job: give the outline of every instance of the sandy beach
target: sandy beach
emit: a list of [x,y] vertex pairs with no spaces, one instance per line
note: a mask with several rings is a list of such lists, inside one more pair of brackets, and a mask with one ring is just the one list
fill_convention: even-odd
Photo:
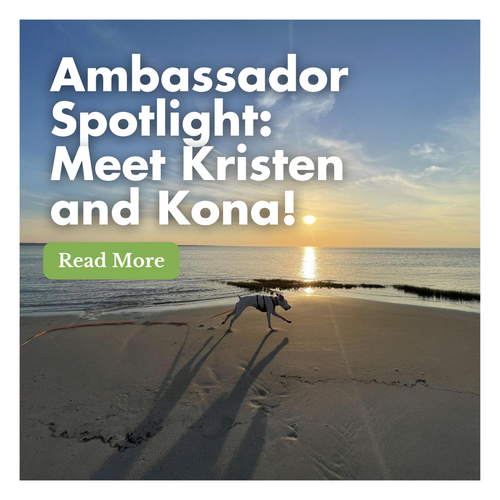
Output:
[[[294,322],[289,325],[273,317],[273,326],[279,330],[268,335],[265,315],[248,308],[227,335],[219,317],[212,318],[226,308],[202,307],[157,313],[127,313],[103,316],[97,321],[188,321],[190,326],[136,324],[79,328],[50,332],[31,341],[20,349],[21,375],[21,479],[479,479],[480,438],[479,387],[480,314],[339,297],[308,297],[291,300],[292,310],[280,313]],[[21,317],[21,342],[46,329],[87,322],[74,315]]]

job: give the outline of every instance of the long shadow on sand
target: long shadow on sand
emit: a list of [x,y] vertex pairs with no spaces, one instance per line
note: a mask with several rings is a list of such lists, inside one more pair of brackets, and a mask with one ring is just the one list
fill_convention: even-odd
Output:
[[213,335],[207,339],[203,345],[178,372],[172,380],[172,376],[178,364],[184,350],[189,334],[187,334],[159,389],[152,408],[146,417],[138,424],[134,430],[126,435],[124,441],[119,448],[103,465],[91,479],[125,479],[128,475],[130,469],[142,452],[140,444],[156,435],[164,426],[168,416],[182,397],[201,368],[208,358],[227,335],[226,332],[197,362],[196,360],[207,347],[213,339]]
[[261,350],[271,333],[268,333],[264,338],[249,362],[237,383],[229,395],[218,400],[201,416],[168,452],[165,456],[161,459],[144,475],[142,479],[244,479],[251,478],[258,461],[262,449],[265,430],[265,415],[263,411],[258,410],[246,435],[230,465],[226,474],[217,463],[230,430],[239,423],[236,419],[241,406],[248,391],[257,378],[266,367],[288,343],[287,337],[259,362],[254,364]]
[[226,473],[224,479],[235,480],[243,480],[252,479],[254,471],[256,467],[265,442],[266,424],[266,414],[263,408],[259,408],[256,413],[251,425],[234,456]]

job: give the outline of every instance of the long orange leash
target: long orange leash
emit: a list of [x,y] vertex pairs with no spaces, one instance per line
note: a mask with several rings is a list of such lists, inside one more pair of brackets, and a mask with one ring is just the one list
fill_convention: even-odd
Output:
[[[170,325],[184,325],[188,326],[190,322],[175,322],[153,321],[146,321],[142,322],[134,321],[119,321],[115,322],[108,322],[90,323],[74,325],[65,326],[51,329],[43,331],[37,334],[30,338],[20,345],[21,348],[36,338],[50,332],[69,329],[87,327],[103,326],[122,325],[157,325],[161,324]],[[232,309],[213,316],[211,317],[214,318],[226,314],[233,311],[235,309]]]
[[234,307],[233,309],[217,314],[211,317],[213,318],[229,313],[233,311],[234,311]]
[[21,348],[31,341],[40,336],[50,332],[69,329],[87,327],[103,326],[116,325],[155,325],[159,324],[172,325],[188,325],[188,322],[167,322],[157,321],[153,322],[147,321],[143,322],[131,321],[120,321],[116,322],[110,322],[90,323],[74,325],[65,326],[52,329],[46,330],[35,335],[20,345]]

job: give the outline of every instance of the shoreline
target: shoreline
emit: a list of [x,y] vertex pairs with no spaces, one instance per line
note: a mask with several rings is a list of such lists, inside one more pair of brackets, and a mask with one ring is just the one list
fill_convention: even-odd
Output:
[[[340,297],[307,297],[292,302],[292,310],[280,313],[294,322],[289,325],[273,317],[274,333],[268,334],[265,315],[249,309],[235,322],[232,334],[224,334],[219,307],[202,307],[151,314],[131,313],[106,315],[102,320],[138,321],[132,325],[114,325],[56,331],[43,335],[21,348],[21,479],[479,479],[479,315],[461,311],[416,307]],[[68,325],[67,316],[21,318],[22,341],[42,330]],[[189,326],[146,325],[144,321],[189,322]],[[75,315],[73,325],[83,321]]]
[[[296,291],[284,291],[285,296],[290,296],[292,300],[308,297],[341,297],[400,305],[409,305],[427,308],[432,308],[470,312],[480,314],[480,302],[460,302],[443,299],[429,299],[398,292],[391,294],[378,290],[367,291],[362,289],[348,290],[324,290],[318,289],[313,293],[307,293],[303,289]],[[20,311],[20,317],[71,315],[98,317],[109,314],[119,313],[150,312],[154,314],[180,309],[190,309],[200,307],[224,306],[234,304],[237,300],[237,294],[244,295],[264,294],[267,292],[251,292],[247,290],[237,290],[233,297],[219,297],[211,299],[201,299],[197,301],[176,302],[146,306],[123,308],[112,310],[103,310],[94,315],[87,310],[34,311],[26,312]]]

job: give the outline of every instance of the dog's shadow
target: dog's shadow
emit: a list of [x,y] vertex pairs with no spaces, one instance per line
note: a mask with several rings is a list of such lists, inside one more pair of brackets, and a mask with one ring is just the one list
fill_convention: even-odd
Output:
[[184,351],[189,334],[188,332],[167,373],[158,391],[157,396],[151,409],[145,418],[131,432],[127,433],[121,447],[105,462],[92,479],[124,479],[128,474],[130,469],[142,452],[141,443],[154,437],[164,426],[169,415],[180,400],[203,365],[209,357],[226,336],[225,333],[200,359],[199,357],[212,341],[214,336],[209,337],[202,346],[177,373],[172,379],[173,374]]
[[262,372],[288,343],[288,338],[283,339],[276,347],[256,364],[254,364],[262,348],[273,332],[269,332],[264,338],[249,362],[244,371],[229,395],[218,400],[199,418],[166,454],[166,455],[144,474],[143,479],[247,479],[252,477],[264,444],[265,426],[265,413],[261,410],[257,410],[250,426],[236,454],[233,458],[226,474],[217,467],[217,462],[221,454],[230,431],[236,424],[236,418],[249,389]]
[[[216,467],[216,463],[221,453],[230,429],[234,426],[238,412],[249,389],[265,368],[289,342],[287,337],[260,361],[255,364],[257,358],[264,345],[273,332],[267,332],[230,394],[216,401],[188,430],[160,460],[143,475],[143,479],[207,479],[222,478]],[[184,350],[187,339],[186,337],[166,375],[152,409],[139,425],[126,436],[126,442],[121,451],[116,450],[91,479],[123,479],[127,478],[133,465],[140,457],[143,451],[144,441],[151,439],[165,427],[167,417],[179,401],[207,359],[227,335],[226,332],[199,360],[198,358],[214,338],[210,337],[180,370],[169,383]],[[247,479],[251,478],[264,444],[265,426],[265,415],[262,410],[258,410],[226,474],[226,479]]]

